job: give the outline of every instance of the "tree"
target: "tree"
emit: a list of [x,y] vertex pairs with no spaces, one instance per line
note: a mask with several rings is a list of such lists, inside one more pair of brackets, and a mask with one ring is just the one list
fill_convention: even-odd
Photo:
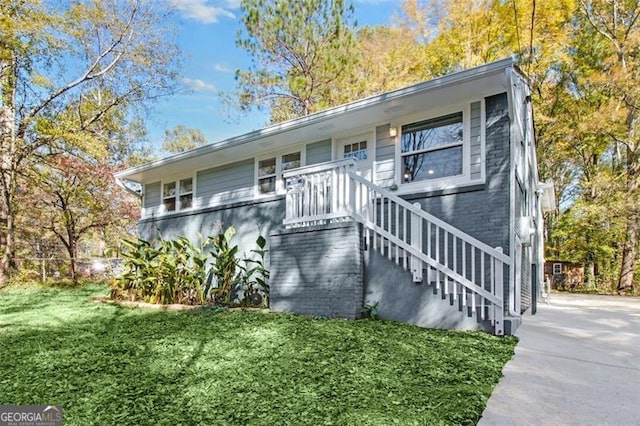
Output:
[[425,46],[418,41],[416,35],[408,27],[380,26],[361,28],[356,35],[356,55],[358,67],[354,70],[352,79],[345,79],[335,82],[341,92],[351,100],[382,93],[427,80],[431,77],[426,67],[425,54]]
[[311,113],[346,101],[345,96],[334,88],[337,81],[348,79],[354,69],[353,5],[347,6],[344,0],[301,0],[293,2],[286,0],[242,0],[244,31],[238,33],[236,44],[245,49],[252,59],[252,66],[247,70],[240,70],[235,74],[239,90],[233,98],[242,111],[255,107],[270,109],[271,122],[277,122]]
[[186,151],[203,145],[207,143],[207,141],[204,135],[200,130],[187,127],[183,125],[178,125],[171,129],[165,130],[164,140],[162,146],[163,151],[174,154]]
[[140,0],[90,0],[82,2],[54,2],[11,0],[0,3],[0,126],[0,253],[0,286],[8,278],[14,263],[16,217],[19,213],[16,196],[19,183],[42,157],[53,153],[81,151],[98,156],[105,154],[104,132],[109,130],[109,125],[105,125],[116,110],[131,111],[148,100],[173,92],[176,79],[176,48],[168,37],[169,31],[161,27],[167,14],[157,8],[159,3]]
[[113,168],[108,165],[92,162],[88,162],[73,156],[63,154],[49,157],[46,165],[41,165],[31,187],[30,207],[37,212],[36,224],[55,235],[65,248],[70,260],[70,275],[73,280],[77,279],[78,246],[80,241],[91,233],[97,231],[104,233],[111,228],[124,226],[137,218],[139,211],[137,203],[131,196],[115,185],[113,178]]
[[616,162],[623,182],[624,199],[625,234],[622,245],[620,272],[617,286],[619,291],[634,289],[634,273],[640,236],[640,88],[638,84],[640,73],[640,27],[638,21],[640,17],[640,4],[636,1],[608,0],[581,0],[580,5],[581,14],[585,27],[593,30],[595,40],[605,46],[599,61],[590,64],[594,72],[590,83],[606,101],[598,110],[597,119],[591,123],[593,133],[611,146],[612,161]]
[[148,138],[148,134],[146,126],[143,120],[139,116],[129,120],[124,112],[120,112],[118,117],[113,124],[113,129],[106,138],[108,141],[107,146],[108,154],[107,164],[116,167],[132,167],[153,161],[155,157]]

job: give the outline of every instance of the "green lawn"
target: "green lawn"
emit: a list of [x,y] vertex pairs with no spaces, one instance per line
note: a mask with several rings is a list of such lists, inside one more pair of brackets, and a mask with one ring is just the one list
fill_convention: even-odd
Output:
[[434,331],[387,321],[354,321],[313,319],[296,315],[214,310],[171,312],[125,308],[88,302],[89,297],[108,293],[105,287],[93,286],[80,289],[6,289],[0,292],[0,404],[62,404],[66,425],[231,424],[354,425],[475,424],[500,376],[503,365],[512,357],[516,340],[477,333]]

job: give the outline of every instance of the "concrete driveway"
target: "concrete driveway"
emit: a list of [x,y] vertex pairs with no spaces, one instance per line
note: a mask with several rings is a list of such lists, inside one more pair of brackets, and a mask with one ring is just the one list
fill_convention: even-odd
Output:
[[640,298],[553,293],[549,307],[540,303],[537,315],[525,314],[523,323],[516,333],[520,340],[516,348],[514,357],[503,369],[504,376],[492,394],[478,425],[640,425]]

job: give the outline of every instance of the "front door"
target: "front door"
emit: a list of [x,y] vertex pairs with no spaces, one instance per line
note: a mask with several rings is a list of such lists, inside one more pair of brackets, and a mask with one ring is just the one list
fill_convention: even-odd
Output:
[[356,166],[358,174],[366,179],[372,181],[372,165],[373,161],[372,154],[372,139],[370,134],[364,134],[355,136],[338,140],[336,146],[337,150],[336,159],[353,158],[357,160]]

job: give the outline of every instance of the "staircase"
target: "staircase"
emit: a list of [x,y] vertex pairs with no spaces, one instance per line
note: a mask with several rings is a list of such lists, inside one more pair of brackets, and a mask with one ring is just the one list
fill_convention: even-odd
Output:
[[421,209],[419,203],[412,204],[357,174],[354,158],[305,167],[282,173],[286,183],[286,209],[284,225],[288,227],[310,226],[338,221],[354,220],[363,225],[366,247],[380,254],[410,272],[414,283],[427,283],[433,285],[436,291],[469,316],[475,316],[482,321],[489,321],[496,335],[504,335],[504,288],[508,281],[511,259],[503,253],[501,248],[493,248]]

